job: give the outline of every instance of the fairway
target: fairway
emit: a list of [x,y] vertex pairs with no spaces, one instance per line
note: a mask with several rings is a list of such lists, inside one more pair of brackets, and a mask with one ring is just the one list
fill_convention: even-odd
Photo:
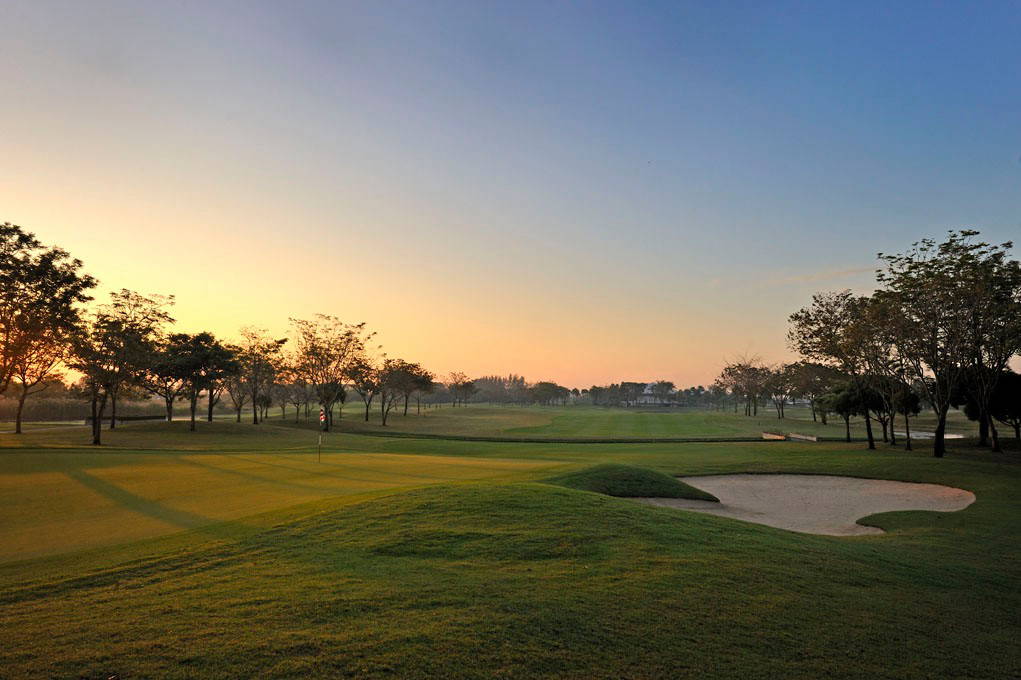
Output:
[[[1014,453],[995,458],[966,447],[945,460],[885,447],[870,453],[859,443],[768,443],[600,444],[508,443],[331,434],[318,463],[314,431],[289,424],[203,424],[192,434],[180,422],[121,427],[100,450],[80,446],[86,429],[41,430],[0,439],[0,615],[4,620],[0,665],[10,677],[307,677],[311,676],[488,678],[502,675],[583,678],[770,677],[780,663],[789,677],[1010,677],[1021,673],[1021,658],[1010,641],[1020,620],[1021,468]],[[886,534],[836,538],[803,534],[560,486],[572,472],[603,464],[627,464],[698,480],[698,475],[749,472],[814,473],[932,483],[969,490],[978,500],[957,512],[892,512],[862,519]],[[611,418],[590,424],[609,432],[620,425]]]
[[[845,438],[845,426],[840,418],[831,415],[828,424],[813,420],[810,409],[803,407],[787,407],[785,420],[778,420],[772,409],[762,408],[757,416],[749,417],[731,411],[641,408],[480,406],[431,408],[418,414],[412,409],[409,415],[391,417],[386,427],[381,426],[376,411],[370,412],[369,422],[364,420],[364,411],[349,405],[338,425],[344,432],[384,434],[421,434],[440,437],[468,437],[530,440],[653,439],[759,439],[763,431],[795,432],[833,439]],[[955,409],[948,419],[948,432],[970,436],[976,431],[976,426]],[[912,429],[923,430],[934,428],[932,414],[924,413],[912,420]],[[853,438],[865,438],[865,425],[857,416],[850,424]],[[878,435],[882,430],[874,421],[873,426]],[[903,429],[903,422],[898,420],[898,429]]]

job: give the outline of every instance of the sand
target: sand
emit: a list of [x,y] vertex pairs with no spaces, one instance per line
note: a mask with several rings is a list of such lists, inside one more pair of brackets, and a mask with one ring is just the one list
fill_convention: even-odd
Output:
[[872,514],[891,511],[922,510],[945,512],[962,510],[975,501],[975,495],[968,491],[941,485],[818,475],[764,474],[736,474],[679,478],[682,482],[714,494],[721,502],[663,498],[645,498],[639,500],[652,505],[704,512],[799,532],[840,536],[848,536],[884,533],[882,529],[856,524],[858,519]]

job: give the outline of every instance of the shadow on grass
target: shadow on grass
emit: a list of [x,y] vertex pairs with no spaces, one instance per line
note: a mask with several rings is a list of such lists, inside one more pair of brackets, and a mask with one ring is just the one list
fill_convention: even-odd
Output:
[[125,490],[111,483],[94,476],[81,469],[73,469],[66,472],[67,476],[94,491],[137,513],[171,524],[187,529],[211,523],[212,519],[196,514],[167,507],[157,502],[149,500]]

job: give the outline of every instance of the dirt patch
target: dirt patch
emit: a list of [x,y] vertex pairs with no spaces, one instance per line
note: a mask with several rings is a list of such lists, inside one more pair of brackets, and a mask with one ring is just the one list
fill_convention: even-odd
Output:
[[854,478],[838,476],[775,474],[737,474],[679,478],[685,483],[708,492],[720,499],[720,503],[672,498],[644,498],[639,500],[650,505],[698,511],[805,533],[845,536],[883,533],[882,529],[856,524],[859,518],[882,512],[916,510],[946,512],[962,510],[975,501],[975,495],[968,491],[940,485]]

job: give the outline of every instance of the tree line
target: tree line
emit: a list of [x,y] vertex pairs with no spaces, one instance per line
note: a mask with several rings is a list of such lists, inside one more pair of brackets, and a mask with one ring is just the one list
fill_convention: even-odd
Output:
[[163,403],[167,420],[172,420],[176,402],[188,403],[191,430],[195,429],[200,400],[205,400],[205,416],[211,422],[215,406],[228,400],[240,423],[243,409],[250,408],[254,425],[264,420],[271,406],[294,407],[295,419],[313,403],[325,413],[324,429],[332,428],[335,411],[344,406],[349,386],[364,402],[366,421],[375,402],[385,426],[389,415],[398,408],[407,414],[412,397],[433,391],[434,375],[417,363],[386,356],[369,345],[374,335],[362,324],[347,324],[333,316],[317,315],[312,320],[292,319],[288,338],[275,338],[258,328],[242,328],[239,342],[225,342],[209,332],[189,333],[173,332],[173,296],[145,295],[125,289],[112,293],[108,302],[85,308],[98,281],[83,271],[83,263],[61,248],[45,246],[30,231],[6,222],[0,226],[0,397],[13,387],[16,403],[15,430],[20,434],[26,400],[75,376],[71,392],[88,401],[93,444],[100,444],[104,423],[116,428],[119,402],[127,396],[145,395]]
[[875,449],[874,421],[882,428],[884,441],[898,442],[894,422],[900,417],[905,427],[905,447],[911,448],[910,419],[926,403],[935,413],[934,456],[944,456],[948,409],[958,407],[979,424],[979,445],[1001,451],[998,423],[1012,427],[1016,438],[1021,439],[1021,377],[1010,369],[1011,361],[1021,353],[1021,264],[1010,256],[1013,243],[989,244],[979,240],[977,230],[950,231],[945,241],[920,240],[902,254],[879,254],[881,265],[876,274],[877,291],[867,296],[846,291],[816,293],[809,304],[790,316],[789,345],[804,361],[771,367],[746,360],[726,365],[713,388],[743,402],[745,414],[754,415],[761,399],[770,399],[782,419],[784,404],[795,398],[808,398],[814,415],[839,414],[847,425],[852,415],[864,418],[869,449]]

